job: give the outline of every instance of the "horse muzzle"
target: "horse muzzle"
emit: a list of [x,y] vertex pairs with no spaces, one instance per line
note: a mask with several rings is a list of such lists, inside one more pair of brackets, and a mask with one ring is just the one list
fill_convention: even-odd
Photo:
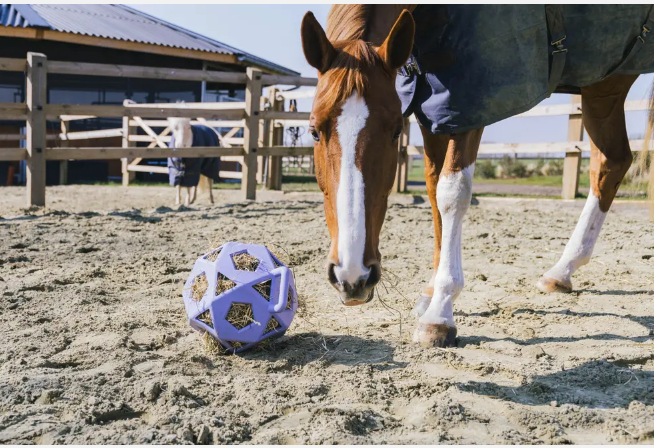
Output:
[[369,272],[359,278],[354,282],[345,281],[338,278],[335,272],[336,264],[331,262],[328,265],[328,277],[329,281],[338,292],[343,304],[347,306],[355,306],[364,304],[369,302],[373,299],[374,293],[374,288],[381,278],[381,269],[380,264],[376,262],[368,266]]

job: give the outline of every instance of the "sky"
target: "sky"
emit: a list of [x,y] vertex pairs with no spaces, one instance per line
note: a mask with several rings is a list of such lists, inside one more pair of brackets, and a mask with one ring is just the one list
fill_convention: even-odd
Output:
[[[300,26],[303,15],[308,11],[312,11],[319,22],[325,27],[330,5],[245,5],[213,5],[138,4],[129,6],[149,14],[299,72],[304,76],[316,77],[316,71],[308,65],[303,55],[300,37]],[[567,134],[567,116],[548,117],[511,118],[487,127],[483,136],[483,142],[508,143],[529,143],[565,141]],[[627,130],[631,138],[639,138],[645,130],[646,114],[642,112],[628,112],[627,117]],[[647,99],[653,83],[653,74],[640,76],[630,91],[628,99]],[[555,94],[540,104],[570,103],[570,95]],[[413,125],[411,132],[411,144],[423,145],[418,125]],[[311,104],[307,102],[299,104],[299,110],[309,111]],[[311,145],[309,139],[302,144]]]

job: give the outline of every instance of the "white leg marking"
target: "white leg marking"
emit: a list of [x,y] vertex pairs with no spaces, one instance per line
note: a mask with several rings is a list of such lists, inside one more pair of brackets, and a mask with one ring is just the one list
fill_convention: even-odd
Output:
[[365,100],[354,93],[345,102],[342,108],[342,112],[337,121],[337,131],[342,153],[341,158],[340,177],[337,195],[338,249],[339,265],[335,269],[335,275],[340,282],[356,283],[361,277],[368,274],[370,270],[363,266],[363,259],[366,234],[365,223],[364,185],[362,173],[355,166],[355,153],[358,136],[365,125],[369,113]]
[[560,259],[544,276],[562,282],[569,283],[572,275],[578,268],[588,263],[592,255],[594,247],[607,213],[600,210],[599,205],[599,200],[590,189],[589,194],[574,231],[568,242]]
[[437,201],[442,220],[442,240],[440,262],[434,280],[434,293],[428,308],[419,320],[421,323],[442,324],[455,327],[453,315],[453,302],[464,287],[464,277],[462,269],[461,244],[462,221],[471,201],[474,164],[473,164],[459,172],[440,177],[437,188]]

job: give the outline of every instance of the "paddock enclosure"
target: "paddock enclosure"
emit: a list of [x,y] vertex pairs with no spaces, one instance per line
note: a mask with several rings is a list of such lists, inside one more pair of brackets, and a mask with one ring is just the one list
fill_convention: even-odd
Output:
[[[457,349],[420,349],[410,342],[415,320],[408,313],[430,272],[432,223],[427,196],[393,195],[382,233],[384,279],[372,304],[346,309],[323,277],[328,240],[321,194],[258,192],[258,201],[243,202],[239,191],[216,190],[216,205],[171,209],[171,188],[151,187],[55,186],[48,189],[48,208],[24,209],[24,189],[0,187],[0,409],[0,442],[5,443],[541,443],[653,443],[653,227],[644,203],[617,200],[611,208],[592,260],[576,274],[574,293],[545,295],[534,289],[535,280],[558,259],[580,213],[582,201],[529,200],[482,198],[468,211],[463,228],[464,290],[455,306],[460,338]],[[299,291],[306,299],[286,336],[267,348],[238,356],[221,356],[205,353],[200,337],[186,324],[180,289],[198,255],[228,239],[274,245],[290,257]]]

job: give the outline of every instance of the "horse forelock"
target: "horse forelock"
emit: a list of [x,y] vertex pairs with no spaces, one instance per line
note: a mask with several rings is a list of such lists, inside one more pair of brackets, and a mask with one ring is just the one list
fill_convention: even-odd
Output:
[[370,85],[370,74],[372,69],[379,65],[383,68],[383,62],[373,46],[363,40],[335,42],[334,44],[337,54],[328,70],[322,75],[318,84],[314,107],[315,114],[322,116],[327,115],[330,109],[340,104],[350,97],[355,92],[363,98]]

